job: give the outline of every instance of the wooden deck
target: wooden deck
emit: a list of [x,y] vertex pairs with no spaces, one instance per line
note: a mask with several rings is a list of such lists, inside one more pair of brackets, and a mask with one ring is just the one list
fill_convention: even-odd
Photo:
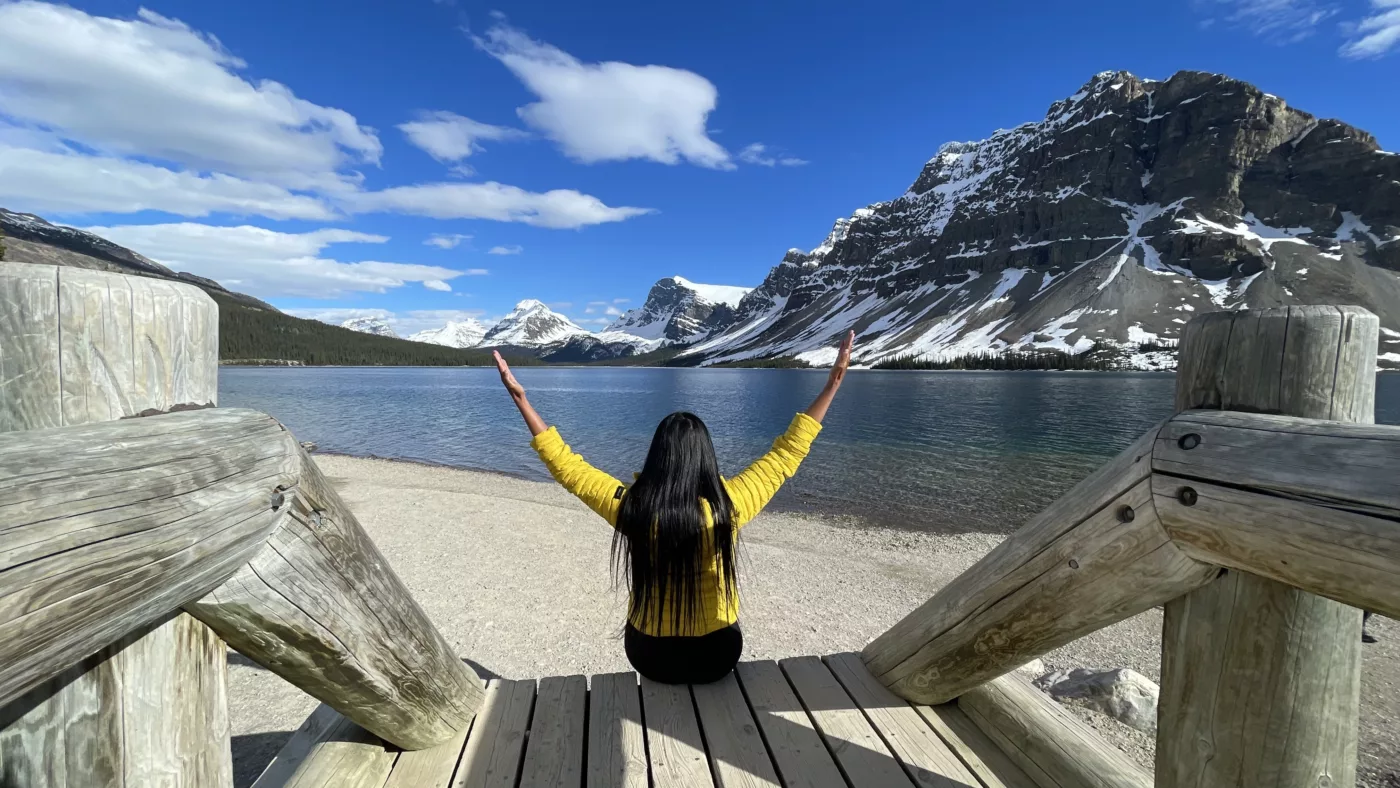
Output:
[[890,693],[867,672],[856,654],[741,663],[735,673],[712,685],[664,686],[627,673],[489,681],[485,706],[470,729],[449,742],[427,750],[403,752],[382,742],[323,705],[310,717],[256,783],[255,788],[334,786],[338,788],[639,788],[675,786],[714,786],[721,788],[1027,788],[1036,786],[955,704],[933,707],[912,705]]

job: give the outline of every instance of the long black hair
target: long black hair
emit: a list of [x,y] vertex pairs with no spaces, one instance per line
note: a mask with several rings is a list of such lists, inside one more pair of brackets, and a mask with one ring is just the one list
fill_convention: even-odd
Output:
[[[721,600],[731,601],[737,589],[732,502],[723,483],[709,432],[700,417],[688,412],[675,412],[663,419],[657,427],[642,472],[626,492],[619,509],[612,551],[612,567],[617,578],[626,578],[630,588],[629,619],[660,620],[670,604],[671,632],[678,635],[697,634],[685,631],[701,608],[705,567],[701,566],[710,545],[719,563]],[[700,502],[708,502],[714,528],[707,528]]]

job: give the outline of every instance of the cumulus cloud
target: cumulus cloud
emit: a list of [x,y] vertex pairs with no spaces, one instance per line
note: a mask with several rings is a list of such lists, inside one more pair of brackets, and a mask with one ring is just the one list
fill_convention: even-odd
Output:
[[752,143],[741,150],[738,155],[740,162],[761,166],[773,167],[778,166],[800,166],[809,163],[799,158],[787,156],[780,156],[773,153],[763,143]]
[[728,151],[710,138],[705,123],[717,104],[718,92],[713,84],[695,72],[658,65],[639,66],[620,62],[586,63],[549,44],[533,40],[521,31],[500,23],[475,40],[478,46],[506,66],[540,100],[517,110],[524,122],[558,144],[568,156],[584,163],[638,159],[674,164],[683,160],[706,168],[733,169]]
[[1203,21],[1204,26],[1213,25],[1217,20],[1246,30],[1268,41],[1281,44],[1294,43],[1312,35],[1323,22],[1335,16],[1340,10],[1332,3],[1318,0],[1197,0],[1197,6],[1209,15]]
[[543,193],[530,192],[520,188],[495,182],[479,183],[433,183],[389,188],[381,191],[361,193],[348,198],[344,203],[354,212],[395,212],[444,219],[489,219],[557,229],[573,229],[589,225],[619,221],[654,212],[645,208],[608,206],[597,198],[574,190],[559,189]]
[[424,287],[431,290],[449,292],[452,290],[451,286],[442,280],[425,280],[423,283]]
[[[448,111],[421,112],[418,119],[398,126],[411,142],[437,160],[446,163],[457,162],[483,150],[478,141],[484,140],[504,141],[524,138],[530,136],[525,132],[512,128],[482,123]],[[471,169],[465,165],[458,166],[465,169],[464,175],[471,175]]]
[[331,187],[346,180],[336,172],[349,163],[377,164],[383,149],[374,130],[359,124],[350,113],[298,98],[289,87],[273,80],[250,81],[236,73],[247,65],[212,37],[144,8],[131,20],[95,16],[64,6],[25,0],[0,5],[0,112],[26,125],[43,128],[109,155],[136,155],[170,161],[198,170],[213,170],[298,188]]
[[464,242],[469,240],[474,236],[459,234],[435,234],[430,235],[424,242],[425,245],[434,246],[441,249],[451,249],[455,248]]
[[319,255],[328,245],[351,243],[382,244],[388,237],[341,229],[323,229],[305,233],[283,233],[246,225],[229,227],[190,223],[93,227],[85,229],[176,269],[211,278],[230,288],[265,298],[292,296],[316,298],[337,298],[353,292],[383,292],[417,281],[432,289],[445,289],[447,280],[462,276],[462,272],[442,267],[377,261],[342,262]]
[[1400,47],[1400,0],[1371,0],[1372,13],[1359,22],[1344,27],[1348,34],[1348,40],[1340,50],[1342,56],[1353,59],[1378,58]]
[[497,245],[488,250],[488,254],[495,255],[517,255],[523,253],[523,247],[518,245],[501,246]]

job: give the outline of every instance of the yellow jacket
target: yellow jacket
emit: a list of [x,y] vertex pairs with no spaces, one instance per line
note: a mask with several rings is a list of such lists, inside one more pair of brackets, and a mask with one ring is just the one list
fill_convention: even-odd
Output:
[[[785,481],[794,475],[821,428],[820,423],[803,413],[797,413],[786,432],[775,440],[771,450],[738,475],[723,482],[733,504],[732,520],[736,530],[753,519],[767,504]],[[532,445],[556,481],[614,527],[626,486],[610,475],[593,467],[567,445],[553,426],[532,439]],[[707,547],[708,554],[701,559],[706,573],[702,586],[703,599],[698,620],[691,620],[679,634],[671,626],[670,599],[659,620],[631,620],[632,625],[644,633],[659,636],[708,634],[738,621],[738,600],[734,596],[725,601],[720,593],[721,571],[712,547]],[[701,502],[709,528],[714,526],[705,501]],[[711,538],[705,544],[714,545]]]

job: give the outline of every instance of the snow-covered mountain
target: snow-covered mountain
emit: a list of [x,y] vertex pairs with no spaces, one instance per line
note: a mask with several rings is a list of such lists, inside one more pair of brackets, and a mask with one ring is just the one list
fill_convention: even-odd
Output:
[[1339,121],[1318,119],[1244,82],[1211,73],[1181,72],[1164,81],[1143,80],[1123,71],[1098,74],[1071,97],[1053,104],[1044,120],[997,132],[984,141],[944,144],[904,194],[839,219],[823,243],[809,252],[793,250],[740,302],[730,323],[683,354],[703,363],[790,355],[819,365],[833,360],[835,340],[849,328],[858,332],[857,363],[870,364],[901,355],[933,356],[1016,349],[1116,352],[1127,367],[1171,366],[1171,346],[1190,317],[1205,311],[1313,303],[1360,304],[1381,316],[1381,365],[1400,368],[1400,156],[1382,151],[1371,135]]
[[387,321],[382,318],[370,316],[349,319],[341,323],[341,327],[363,333],[389,337],[398,337]]
[[661,279],[651,289],[644,304],[640,307],[626,312],[607,328],[607,332],[623,333],[649,340],[659,340],[667,344],[685,343],[704,337],[716,326],[728,326],[733,318],[733,310],[752,288],[698,284],[678,276]]
[[487,326],[472,317],[461,321],[448,321],[443,327],[418,332],[408,337],[410,341],[424,342],[458,348],[471,348],[480,344],[488,330]]
[[573,336],[590,333],[567,318],[555,312],[538,300],[528,299],[519,302],[512,311],[487,331],[479,344],[484,347],[506,345],[536,348],[564,341]]

